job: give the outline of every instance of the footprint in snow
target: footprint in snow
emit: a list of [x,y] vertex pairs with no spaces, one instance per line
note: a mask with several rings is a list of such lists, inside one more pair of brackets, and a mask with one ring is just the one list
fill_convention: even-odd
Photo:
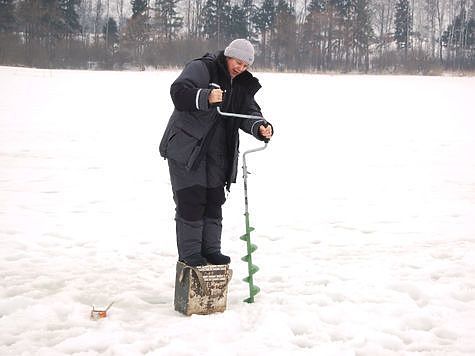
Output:
[[460,289],[452,293],[453,298],[459,301],[467,303],[471,302],[475,300],[475,289],[471,288],[467,288],[463,289]]
[[301,335],[302,336],[296,336],[293,342],[295,345],[301,348],[311,348],[315,345],[313,341],[309,337]]

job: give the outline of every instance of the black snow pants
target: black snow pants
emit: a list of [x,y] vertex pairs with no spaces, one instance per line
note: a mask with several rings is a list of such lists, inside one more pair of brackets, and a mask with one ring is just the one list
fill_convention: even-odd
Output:
[[168,158],[169,168],[174,200],[176,205],[176,233],[179,261],[196,253],[205,255],[221,251],[222,213],[222,206],[225,201],[225,193],[226,173],[230,163],[227,162],[226,145],[226,134],[223,122],[219,122],[208,146],[206,153],[196,169],[188,170],[181,164]]

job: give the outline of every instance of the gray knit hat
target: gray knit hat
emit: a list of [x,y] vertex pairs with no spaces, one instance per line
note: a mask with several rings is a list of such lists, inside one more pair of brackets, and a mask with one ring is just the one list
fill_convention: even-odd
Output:
[[254,49],[252,44],[248,40],[244,39],[235,39],[225,48],[224,53],[225,56],[235,58],[243,61],[250,65],[254,62]]

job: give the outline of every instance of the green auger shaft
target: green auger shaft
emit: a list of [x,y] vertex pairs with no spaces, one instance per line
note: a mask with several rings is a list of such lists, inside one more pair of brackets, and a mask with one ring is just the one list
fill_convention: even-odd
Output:
[[264,147],[259,148],[247,151],[243,155],[243,171],[244,185],[245,207],[245,219],[246,233],[240,237],[241,240],[246,241],[247,247],[247,255],[243,256],[242,260],[248,264],[248,276],[243,279],[243,281],[249,284],[249,297],[243,301],[249,303],[254,303],[254,296],[259,293],[260,289],[258,286],[254,285],[253,275],[259,270],[258,266],[254,265],[252,261],[252,253],[257,250],[257,245],[251,243],[250,233],[255,230],[250,225],[249,218],[248,205],[247,182],[247,176],[249,172],[247,171],[246,158],[246,154],[262,150],[267,147],[267,142]]
[[254,285],[253,275],[259,270],[258,266],[254,265],[252,262],[252,253],[257,250],[257,246],[251,243],[250,237],[250,233],[255,229],[249,226],[249,214],[245,212],[246,230],[246,235],[241,236],[241,240],[246,241],[247,247],[247,255],[243,256],[242,260],[248,264],[248,271],[249,275],[242,280],[249,284],[249,297],[243,301],[249,303],[254,303],[254,296],[261,291],[259,287]]

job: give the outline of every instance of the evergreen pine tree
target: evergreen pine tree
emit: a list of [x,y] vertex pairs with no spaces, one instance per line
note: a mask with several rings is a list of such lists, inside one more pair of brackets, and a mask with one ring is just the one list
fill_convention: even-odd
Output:
[[448,49],[448,60],[450,64],[458,69],[467,68],[473,69],[475,66],[475,60],[473,48],[475,48],[475,19],[471,18],[464,7],[461,7],[460,12],[447,27],[447,29],[443,34],[441,38],[442,45]]
[[79,21],[79,16],[77,12],[78,7],[81,0],[60,0],[59,4],[62,11],[62,15],[64,20],[64,29],[65,33],[70,34],[79,32],[81,28]]
[[296,20],[294,8],[285,0],[279,0],[275,12],[275,20],[273,44],[275,63],[278,67],[289,66],[291,63],[296,50]]
[[0,0],[0,33],[3,32],[12,32],[15,27],[15,23],[16,23],[15,19],[14,10],[15,10],[14,5],[14,0]]
[[214,39],[219,49],[229,40],[226,28],[229,28],[231,21],[231,8],[229,0],[207,0],[201,12],[203,27],[203,33],[207,39]]
[[155,24],[156,28],[161,36],[169,40],[171,40],[178,37],[179,30],[183,27],[183,17],[177,13],[177,5],[179,0],[156,0],[155,5]]
[[353,47],[353,37],[355,30],[355,5],[354,7],[355,0],[331,0],[332,3],[335,10],[336,20],[335,24],[334,39],[336,44],[335,49],[336,55],[336,59],[338,59],[339,63],[344,69],[344,71],[349,71],[351,67],[351,51]]
[[371,15],[368,0],[356,0],[355,7],[356,23],[355,40],[355,44],[357,53],[356,64],[359,69],[361,61],[364,57],[364,69],[366,73],[369,69],[369,47],[371,42],[374,37],[374,31],[372,27],[371,20]]
[[454,18],[453,22],[449,24],[441,39],[444,46],[449,46],[455,48],[461,48],[465,47],[469,48],[474,45],[475,27],[475,19],[470,19],[465,9],[461,7],[460,13]]
[[303,50],[309,57],[311,68],[323,69],[325,56],[325,30],[327,22],[327,0],[311,0],[311,1],[307,9],[309,12],[305,19],[303,38]]
[[47,38],[47,42],[51,49],[55,47],[54,39],[58,37],[62,34],[66,32],[66,24],[63,16],[64,14],[62,10],[61,5],[58,0],[39,0],[40,8],[40,32],[43,38]]
[[273,28],[275,20],[275,8],[273,0],[264,0],[261,6],[256,11],[253,20],[257,30],[261,33],[261,49],[263,61],[263,66],[267,66],[267,48],[269,40],[270,32]]
[[147,42],[149,41],[149,30],[150,28],[149,23],[148,4],[147,0],[132,0],[131,4],[132,6],[132,14],[131,18],[127,20],[125,39],[126,46],[134,47],[134,61],[143,69],[144,67],[143,60],[143,56]]
[[247,38],[251,40],[256,39],[257,35],[256,37],[255,27],[253,21],[253,16],[256,10],[256,8],[254,4],[253,5],[253,0],[243,0],[241,6],[241,7],[244,12],[244,17],[246,24],[247,30],[246,28]]
[[325,12],[327,7],[327,1],[325,0],[311,0],[310,4],[308,5],[307,9],[309,12],[310,13],[318,13],[320,14]]
[[49,67],[53,65],[56,58],[56,49],[58,40],[66,34],[66,21],[62,9],[58,0],[25,0],[18,4],[17,17],[18,15],[18,25],[22,32],[25,43],[27,61],[26,65],[33,65]]
[[267,31],[271,29],[274,24],[276,12],[275,6],[273,0],[264,0],[261,7],[257,8],[254,17],[253,15],[253,20],[257,28],[261,31]]
[[337,11],[341,23],[351,19],[353,17],[354,9],[354,0],[333,0],[331,1]]
[[244,8],[236,4],[231,8],[230,19],[230,25],[226,30],[225,37],[229,40],[237,38],[249,38],[248,24],[246,18],[246,12]]
[[410,6],[408,0],[398,0],[396,4],[395,25],[395,30],[394,37],[396,42],[399,49],[404,49],[406,60],[407,58],[407,51],[411,44],[411,40],[410,38],[412,30],[412,24]]
[[105,55],[104,59],[107,68],[113,68],[114,63],[115,55],[118,50],[119,38],[118,27],[116,21],[111,17],[109,17],[107,23],[103,27],[102,31],[104,36],[105,42]]
[[104,25],[103,30],[103,34],[105,39],[106,45],[107,48],[110,49],[114,47],[114,45],[118,44],[119,42],[119,35],[117,23],[114,18],[110,17],[109,18],[106,24]]
[[133,0],[131,1],[132,9],[132,18],[134,18],[140,15],[145,15],[145,11],[147,10],[148,2],[147,0]]

